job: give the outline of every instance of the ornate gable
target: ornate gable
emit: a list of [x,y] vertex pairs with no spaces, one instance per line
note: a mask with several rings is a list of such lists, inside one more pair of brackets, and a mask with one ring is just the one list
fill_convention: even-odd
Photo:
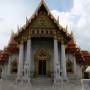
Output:
[[26,20],[26,24],[21,28],[19,28],[21,29],[17,31],[19,31],[18,34],[15,35],[15,40],[20,43],[22,40],[23,38],[23,40],[27,40],[28,37],[37,37],[39,36],[42,37],[40,36],[45,37],[49,37],[47,36],[51,37],[55,37],[53,36],[57,35],[57,38],[62,39],[62,37],[65,42],[66,42],[70,40],[71,38],[71,34],[68,33],[67,30],[60,25],[59,24],[57,20],[53,17],[48,8],[46,5],[46,3],[42,0],[39,5],[35,12],[29,20],[27,18]]
[[34,20],[33,19],[31,24],[30,25],[31,30],[32,28],[43,29],[43,28],[46,29],[55,29],[55,24],[54,23],[49,16],[49,13],[46,9],[43,3],[39,8],[37,12],[36,13]]
[[54,24],[47,15],[38,15],[38,17],[36,17],[36,19],[31,23],[30,28],[31,29],[37,29],[35,28],[40,29],[55,29],[55,25]]

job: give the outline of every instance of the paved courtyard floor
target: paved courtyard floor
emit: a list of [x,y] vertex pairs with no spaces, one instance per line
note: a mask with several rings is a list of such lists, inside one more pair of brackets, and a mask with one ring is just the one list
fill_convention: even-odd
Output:
[[21,84],[16,84],[12,82],[4,81],[0,81],[0,90],[82,90],[81,85],[72,85],[74,84],[67,85],[67,84],[59,86],[33,86]]

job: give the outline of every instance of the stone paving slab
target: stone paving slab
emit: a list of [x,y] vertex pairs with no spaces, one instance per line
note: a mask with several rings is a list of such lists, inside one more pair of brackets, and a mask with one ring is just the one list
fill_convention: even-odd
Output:
[[0,81],[0,90],[82,90],[81,87],[81,85],[64,85],[60,87],[61,86],[36,86],[22,85],[18,85],[10,82],[6,82]]

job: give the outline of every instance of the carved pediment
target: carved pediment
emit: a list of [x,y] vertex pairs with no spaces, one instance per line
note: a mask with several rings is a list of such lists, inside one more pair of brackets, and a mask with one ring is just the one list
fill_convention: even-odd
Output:
[[36,51],[35,56],[35,60],[41,60],[39,59],[43,60],[47,60],[49,58],[48,51],[45,49],[41,49],[43,48],[39,49],[40,50]]
[[36,10],[32,16],[29,20],[26,20],[26,24],[21,28],[20,29],[20,30],[16,36],[15,34],[15,40],[19,42],[20,43],[25,42],[28,38],[33,37],[39,37],[37,36],[42,37],[53,37],[57,35],[57,39],[58,37],[60,41],[63,37],[65,39],[63,39],[65,42],[70,40],[71,36],[71,35],[66,32],[62,26],[61,27],[57,21],[50,12],[44,1],[41,1],[41,2]]
[[55,26],[53,22],[52,23],[52,19],[51,21],[50,18],[46,15],[38,15],[35,19],[35,21],[34,19],[30,26],[30,28],[46,28],[55,29]]
[[39,7],[37,12],[35,12],[35,17],[32,21],[31,25],[29,26],[32,28],[55,28],[55,26],[53,20],[52,21],[49,15],[50,12],[47,10],[45,5],[44,4],[43,2],[40,7]]

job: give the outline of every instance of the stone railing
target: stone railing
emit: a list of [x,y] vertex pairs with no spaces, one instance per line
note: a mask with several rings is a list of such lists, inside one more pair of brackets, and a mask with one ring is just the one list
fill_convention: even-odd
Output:
[[81,80],[82,84],[82,90],[90,90],[90,79],[83,79]]

